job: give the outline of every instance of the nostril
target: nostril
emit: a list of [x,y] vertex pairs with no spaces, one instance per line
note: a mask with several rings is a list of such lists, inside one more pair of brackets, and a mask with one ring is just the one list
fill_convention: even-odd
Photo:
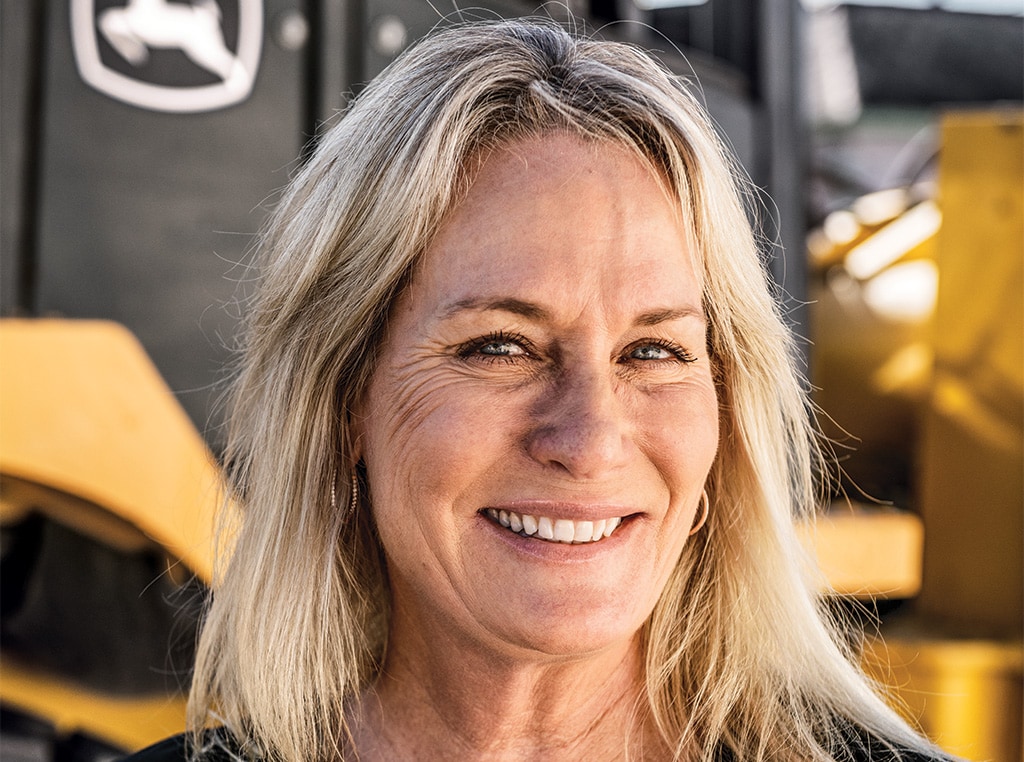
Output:
[[622,426],[610,419],[578,418],[556,425],[548,424],[537,428],[531,433],[527,448],[531,457],[542,464],[559,468],[576,478],[593,478],[624,464],[628,456],[629,442]]
[[527,448],[530,456],[536,461],[563,471],[575,478],[588,479],[599,477],[605,472],[624,464],[630,450],[630,424],[628,412],[616,395],[614,378],[588,365],[566,363],[562,365],[561,377],[538,402],[534,411],[534,421],[528,435]]

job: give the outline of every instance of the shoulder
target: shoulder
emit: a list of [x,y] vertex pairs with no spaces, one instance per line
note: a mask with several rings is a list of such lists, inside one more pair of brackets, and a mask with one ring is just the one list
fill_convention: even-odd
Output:
[[196,749],[189,734],[178,735],[166,739],[124,758],[121,762],[235,762],[246,759],[225,734],[214,731],[207,734],[201,748]]
[[922,739],[921,746],[912,749],[906,745],[881,738],[854,725],[850,724],[843,728],[842,741],[831,748],[831,753],[837,762],[955,762],[954,758],[945,754]]
[[124,758],[121,762],[167,762],[185,760],[187,756],[188,743],[184,735],[169,738]]
[[940,752],[933,753],[894,747],[874,748],[856,747],[846,756],[837,755],[835,759],[844,762],[955,762],[954,758],[945,755]]
[[[965,762],[946,754],[922,740],[919,746],[912,748],[906,744],[884,739],[848,721],[843,721],[831,729],[827,738],[819,739],[820,748],[833,762]],[[715,757],[716,762],[736,762],[740,758],[727,747],[722,746]]]

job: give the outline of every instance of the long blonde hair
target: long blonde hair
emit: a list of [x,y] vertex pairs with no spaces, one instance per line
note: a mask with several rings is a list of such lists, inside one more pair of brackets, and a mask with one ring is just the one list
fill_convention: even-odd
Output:
[[240,525],[203,629],[191,695],[190,725],[194,731],[221,723],[267,758],[293,760],[342,759],[346,745],[346,713],[378,672],[386,646],[389,604],[386,571],[367,504],[348,516],[348,478],[356,471],[348,415],[367,387],[392,305],[446,214],[460,202],[483,155],[502,144],[556,130],[627,147],[668,181],[698,244],[721,410],[721,444],[708,483],[712,509],[706,527],[687,548],[644,630],[647,711],[678,760],[694,747],[709,761],[724,747],[738,760],[831,760],[852,728],[908,749],[926,748],[875,695],[844,652],[814,597],[815,580],[793,531],[793,518],[814,510],[816,447],[789,333],[783,324],[748,217],[749,193],[700,104],[681,80],[634,47],[576,37],[549,21],[507,21],[449,29],[422,40],[370,84],[322,141],[287,191],[263,236],[259,291],[250,306],[241,362],[233,391],[226,469],[229,497],[241,508]]

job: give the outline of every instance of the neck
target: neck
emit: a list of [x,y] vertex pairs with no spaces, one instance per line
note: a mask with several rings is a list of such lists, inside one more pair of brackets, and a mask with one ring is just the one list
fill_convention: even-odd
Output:
[[386,759],[417,760],[585,760],[589,761],[659,759],[667,755],[656,734],[638,710],[643,694],[643,661],[638,638],[585,655],[561,656],[507,651],[502,652],[460,639],[444,628],[406,632],[400,626],[393,628],[386,665],[379,679],[364,695],[359,715],[352,718],[353,736],[361,762]]

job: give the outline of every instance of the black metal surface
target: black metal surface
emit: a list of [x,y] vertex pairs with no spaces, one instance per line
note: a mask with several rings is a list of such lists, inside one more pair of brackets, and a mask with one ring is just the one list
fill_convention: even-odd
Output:
[[123,757],[127,750],[116,748],[105,742],[81,733],[74,733],[65,736],[60,734],[52,724],[12,707],[0,706],[0,757],[6,762],[112,762]]
[[1024,20],[1020,17],[959,13],[942,11],[868,7],[850,5],[847,10],[851,40],[855,53],[862,100],[869,104],[926,105],[1002,101],[1021,101],[1024,97]]
[[116,695],[172,694],[188,683],[195,647],[197,626],[204,595],[204,587],[193,579],[178,585],[168,571],[168,559],[156,550],[122,551],[34,512],[16,524],[3,526],[0,535],[5,549],[0,564],[3,575],[3,616],[0,620],[0,640],[5,658],[14,658],[23,664],[101,692]]
[[[83,83],[72,57],[69,4],[53,2],[48,12],[46,58],[43,62],[40,162],[36,169],[40,191],[35,236],[36,291],[33,297],[37,314],[85,318],[108,318],[126,324],[140,339],[198,426],[216,442],[219,435],[207,425],[216,394],[212,388],[228,355],[227,345],[235,331],[234,301],[245,272],[240,265],[263,218],[261,204],[285,183],[308,128],[305,122],[306,52],[281,49],[269,34],[274,15],[297,7],[295,2],[268,0],[262,57],[253,93],[243,104],[207,113],[159,113],[118,102]],[[196,68],[180,55],[170,66]]]
[[36,278],[34,236],[37,224],[38,175],[36,171],[40,150],[41,93],[46,23],[46,6],[37,0],[26,2],[3,0],[0,6],[0,151],[0,284],[0,307],[4,314],[32,314]]

